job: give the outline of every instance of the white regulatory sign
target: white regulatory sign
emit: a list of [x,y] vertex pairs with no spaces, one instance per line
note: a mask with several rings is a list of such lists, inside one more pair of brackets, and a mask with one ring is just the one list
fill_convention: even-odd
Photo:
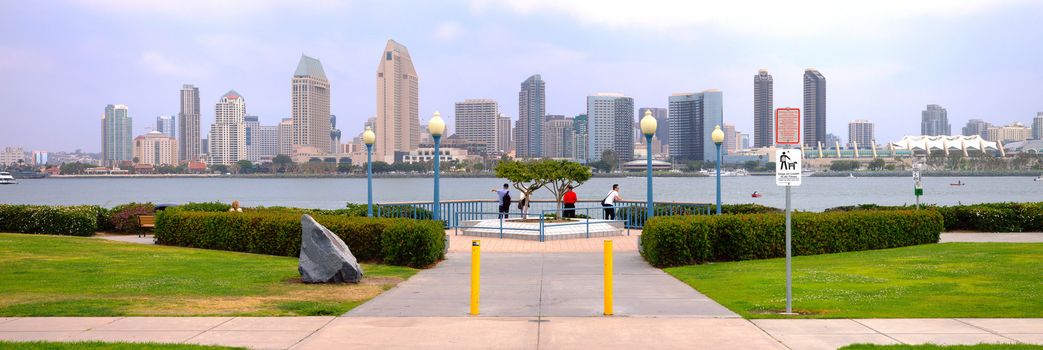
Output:
[[801,186],[801,151],[798,149],[778,149],[776,153],[775,161],[776,165],[776,184],[779,186]]

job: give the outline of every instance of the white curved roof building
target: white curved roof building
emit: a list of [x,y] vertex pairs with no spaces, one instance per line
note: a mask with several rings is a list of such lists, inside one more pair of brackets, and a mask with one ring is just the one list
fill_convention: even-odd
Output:
[[977,135],[969,136],[927,136],[921,135],[919,136],[905,136],[900,140],[889,144],[889,147],[896,150],[906,150],[914,152],[926,152],[941,151],[947,154],[950,152],[961,152],[965,155],[972,152],[977,153],[991,151],[998,152],[1002,155],[1004,152],[1002,144],[986,140]]

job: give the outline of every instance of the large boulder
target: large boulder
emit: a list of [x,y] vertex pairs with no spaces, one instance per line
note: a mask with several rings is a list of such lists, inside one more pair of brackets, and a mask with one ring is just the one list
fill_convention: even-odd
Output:
[[318,223],[309,215],[303,215],[301,220],[302,230],[301,249],[299,261],[299,270],[302,282],[307,283],[341,283],[345,282],[358,283],[364,275],[361,267],[346,245],[340,238]]

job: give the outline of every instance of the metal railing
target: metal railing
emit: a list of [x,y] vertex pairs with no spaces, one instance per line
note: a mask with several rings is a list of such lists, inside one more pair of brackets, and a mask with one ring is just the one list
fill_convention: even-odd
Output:
[[[452,221],[458,223],[469,219],[461,219],[461,216],[473,218],[469,220],[482,221],[484,216],[494,216],[498,218],[496,226],[488,226],[474,225],[447,227],[454,229],[454,235],[459,235],[459,229],[475,229],[498,230],[499,238],[503,238],[505,229],[509,231],[525,231],[538,232],[538,240],[543,243],[546,239],[546,228],[555,227],[581,225],[585,225],[585,238],[590,238],[590,230],[591,220],[595,220],[595,224],[616,222],[623,223],[629,237],[631,228],[626,224],[628,220],[618,219],[608,219],[604,217],[606,208],[614,210],[628,208],[628,206],[603,206],[599,207],[569,208],[540,210],[538,215],[519,212],[456,212]],[[516,218],[529,219],[530,216],[539,220],[537,228],[521,227],[505,227],[504,224],[512,215]],[[578,212],[582,211],[586,213],[567,222],[548,222],[548,219],[555,220],[562,217],[561,213],[567,211]],[[602,213],[602,218],[597,218],[591,211]]]

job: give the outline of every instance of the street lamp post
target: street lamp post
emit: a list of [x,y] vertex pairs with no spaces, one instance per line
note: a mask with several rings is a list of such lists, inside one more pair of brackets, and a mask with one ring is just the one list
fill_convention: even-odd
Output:
[[439,112],[436,111],[428,124],[428,130],[434,142],[434,194],[432,212],[434,220],[440,220],[440,201],[439,197],[440,177],[440,139],[445,130],[445,124],[441,117]]
[[721,209],[721,146],[724,140],[724,132],[721,130],[720,125],[716,125],[711,137],[716,147],[716,212],[719,216],[722,210]]
[[654,216],[654,211],[652,171],[652,139],[657,128],[657,121],[652,115],[651,110],[646,110],[644,116],[640,122],[640,127],[646,139],[647,171],[647,193],[646,197],[647,201],[646,208],[646,222]]
[[375,134],[370,127],[367,127],[363,134],[363,142],[365,143],[367,150],[367,195],[368,199],[367,214],[368,217],[373,217],[373,203],[372,180],[372,148],[375,142]]

